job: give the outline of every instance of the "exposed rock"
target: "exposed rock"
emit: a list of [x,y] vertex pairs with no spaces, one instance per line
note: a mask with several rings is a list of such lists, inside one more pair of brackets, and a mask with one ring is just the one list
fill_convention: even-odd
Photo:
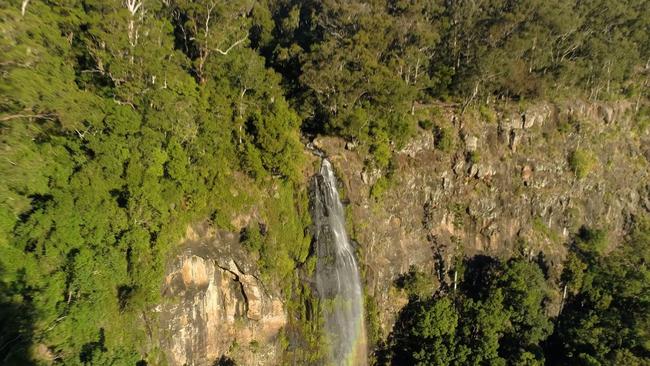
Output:
[[529,185],[532,180],[533,176],[533,171],[530,165],[524,165],[521,172],[521,176],[523,181],[525,185]]
[[[188,229],[188,235],[181,252],[169,266],[163,288],[163,296],[165,300],[160,308],[160,320],[166,336],[163,340],[162,349],[166,350],[170,365],[210,365],[221,356],[226,355],[247,365],[272,365],[277,363],[276,336],[287,320],[283,306],[277,293],[266,288],[257,275],[255,265],[238,246],[236,235],[229,233],[215,233],[205,224]],[[240,344],[241,352],[230,352],[233,344]],[[256,344],[256,353],[247,349],[252,342]]]
[[345,144],[345,149],[350,151],[355,150],[358,144],[356,142],[352,141],[347,141]]
[[521,135],[514,129],[512,129],[509,134],[508,145],[510,149],[514,152],[516,152],[518,143],[521,138]]
[[476,176],[477,178],[482,179],[487,179],[493,176],[495,173],[494,169],[490,166],[482,164],[478,164],[478,170]]
[[398,152],[401,154],[405,154],[412,158],[419,152],[426,150],[433,150],[435,146],[435,139],[433,133],[430,131],[423,131],[411,140],[407,142],[403,149]]
[[[465,162],[464,159],[457,159],[457,160],[453,167],[453,170],[456,175],[461,175],[465,166]],[[471,173],[470,171],[470,175],[471,177]]]
[[311,145],[315,148],[321,150],[323,149],[322,137],[320,135],[312,140]]
[[598,112],[601,117],[605,123],[609,124],[614,122],[615,118],[614,110],[611,106],[603,105],[602,104],[598,106]]
[[[523,114],[503,112],[497,126],[463,117],[464,144],[454,151],[443,153],[420,142],[429,137],[419,137],[395,156],[391,184],[379,200],[369,199],[369,175],[364,169],[364,156],[344,149],[338,138],[328,138],[321,141],[324,150],[338,158],[332,161],[345,187],[350,203],[351,234],[359,244],[367,291],[377,304],[383,336],[390,331],[399,307],[406,296],[392,285],[397,277],[412,265],[423,271],[434,274],[440,282],[450,281],[448,273],[451,264],[460,253],[467,255],[484,254],[507,257],[523,250],[527,256],[542,252],[551,265],[549,276],[557,280],[561,272],[559,267],[566,253],[565,243],[581,224],[611,228],[612,237],[620,237],[629,213],[650,206],[650,188],[639,189],[650,179],[649,163],[642,157],[644,146],[638,137],[627,133],[631,128],[622,117],[625,106],[613,106],[616,125],[604,125],[596,104],[577,101],[561,105],[541,104],[530,107]],[[578,182],[567,167],[567,154],[579,143],[599,157],[598,171]],[[570,115],[580,122],[580,129],[569,133],[558,132],[556,122]],[[473,146],[470,136],[476,136],[480,162],[470,165],[465,158],[467,150]],[[608,133],[607,142],[595,137]]]
[[256,218],[257,217],[257,213],[255,212],[251,212],[253,213],[242,213],[232,218],[230,222],[233,228],[240,229],[241,229],[248,226],[252,220]]
[[477,164],[472,164],[469,169],[469,177],[471,177],[473,178],[478,176],[479,169],[479,165]]
[[521,115],[516,113],[512,113],[505,119],[504,123],[507,129],[521,129],[523,125],[522,121],[522,117]]
[[362,170],[360,175],[362,182],[366,185],[370,186],[374,185],[381,176],[381,171],[377,169],[369,168],[365,166],[364,166]]
[[541,104],[530,108],[526,110],[522,117],[522,128],[527,129],[531,128],[536,125],[541,126],[550,118],[552,110],[549,105],[545,104]]
[[466,135],[465,140],[466,151],[471,152],[473,152],[477,150],[478,146],[478,138],[475,136],[467,136]]
[[48,346],[42,343],[38,343],[32,347],[31,353],[35,359],[45,364],[53,364],[56,358],[57,358],[52,351]]

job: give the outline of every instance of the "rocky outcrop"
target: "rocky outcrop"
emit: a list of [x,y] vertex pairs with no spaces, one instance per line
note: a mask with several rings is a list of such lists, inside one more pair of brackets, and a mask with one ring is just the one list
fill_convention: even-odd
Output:
[[[614,244],[622,236],[631,216],[650,201],[647,183],[650,179],[649,163],[643,156],[644,143],[649,138],[637,136],[625,104],[604,105],[577,101],[558,105],[546,103],[530,106],[522,110],[497,110],[496,123],[486,123],[469,115],[445,115],[456,130],[456,149],[446,153],[435,149],[433,132],[422,130],[396,155],[390,188],[377,200],[370,198],[369,192],[373,182],[358,151],[347,151],[343,140],[320,136],[318,143],[334,165],[350,203],[350,233],[360,246],[361,262],[365,267],[366,292],[376,301],[384,334],[388,333],[405,296],[393,286],[395,279],[413,265],[436,276],[440,282],[452,282],[449,271],[455,260],[463,255],[486,254],[507,257],[517,253],[530,256],[540,256],[550,267],[549,275],[557,279],[571,234],[583,224],[607,228]],[[588,176],[578,180],[569,167],[567,157],[575,148],[588,149],[597,160]],[[570,129],[562,128],[568,122]]]
[[276,291],[267,288],[259,278],[256,266],[239,245],[237,235],[230,233],[217,233],[204,224],[189,228],[181,251],[169,265],[163,288],[164,302],[159,307],[161,326],[164,334],[162,348],[166,351],[170,365],[212,365],[218,359],[225,357],[246,365],[275,365],[279,356],[276,345],[276,336],[287,320],[284,307]]

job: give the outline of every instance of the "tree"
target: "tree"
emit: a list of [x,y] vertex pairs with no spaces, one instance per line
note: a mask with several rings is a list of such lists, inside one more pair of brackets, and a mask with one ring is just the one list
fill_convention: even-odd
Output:
[[253,6],[253,1],[245,0],[224,2],[214,1],[203,1],[199,2],[180,0],[173,2],[173,14],[176,19],[178,40],[181,44],[184,51],[193,61],[193,68],[198,80],[202,84],[206,82],[205,67],[212,57],[228,56],[230,52],[247,41],[250,23],[249,15]]
[[[648,362],[649,338],[647,327],[650,322],[649,316],[650,304],[647,300],[650,293],[650,288],[647,281],[649,274],[647,264],[650,254],[649,250],[650,228],[647,217],[639,217],[636,221],[635,229],[625,245],[617,249],[606,257],[598,256],[589,258],[582,285],[573,296],[569,297],[566,305],[558,320],[558,325],[546,348],[546,353],[552,361],[558,364],[616,364],[624,359],[631,364],[643,364]],[[588,239],[595,236],[583,234]]]

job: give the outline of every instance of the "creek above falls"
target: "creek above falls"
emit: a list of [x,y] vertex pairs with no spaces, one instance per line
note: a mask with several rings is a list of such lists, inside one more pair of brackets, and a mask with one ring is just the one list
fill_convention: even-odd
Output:
[[366,365],[366,337],[364,321],[363,296],[358,267],[353,248],[345,228],[345,220],[344,209],[337,190],[337,181],[330,163],[327,159],[323,159],[320,171],[314,178],[312,184],[312,216],[315,227],[314,235],[317,259],[315,278],[317,292],[322,305],[324,320],[325,335],[328,342],[327,350],[329,363],[336,365]]

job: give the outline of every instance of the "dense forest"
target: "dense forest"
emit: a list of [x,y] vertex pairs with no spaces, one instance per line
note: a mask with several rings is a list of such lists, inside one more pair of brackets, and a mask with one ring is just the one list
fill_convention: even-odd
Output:
[[[413,111],[420,105],[433,104],[461,109],[507,100],[517,102],[542,99],[630,100],[639,115],[646,115],[650,84],[650,1],[521,0],[430,1],[238,0],[11,0],[0,2],[0,324],[0,364],[19,365],[41,362],[39,354],[52,355],[55,364],[131,365],[152,363],[156,350],[144,349],[152,333],[145,326],[135,327],[159,298],[164,264],[188,223],[208,217],[219,228],[232,229],[228,217],[241,208],[276,191],[283,204],[265,207],[266,227],[249,229],[243,244],[256,253],[264,276],[287,280],[286,296],[290,297],[296,269],[309,259],[303,149],[305,137],[323,133],[342,137],[369,155],[367,164],[389,172],[393,152],[415,133],[418,122]],[[650,227],[646,218],[639,217],[626,242],[605,254],[597,229],[587,228],[575,234],[563,276],[567,299],[557,319],[544,312],[546,280],[543,265],[519,258],[507,261],[485,258],[466,264],[463,284],[432,291],[416,272],[405,281],[412,297],[390,338],[377,347],[376,362],[403,364],[523,364],[646,365],[650,362]]]
[[467,259],[459,267],[464,273],[460,285],[449,284],[432,293],[431,278],[417,271],[410,271],[398,283],[410,294],[410,302],[401,312],[400,319],[388,341],[378,353],[380,363],[430,365],[545,365],[646,365],[650,361],[648,329],[648,296],[650,288],[647,265],[650,252],[650,221],[646,218],[637,223],[625,245],[605,256],[603,250],[608,244],[602,231],[582,227],[572,240],[569,254],[561,277],[565,288],[559,316],[552,317],[545,307],[549,299],[548,268],[543,258],[530,259],[520,256],[504,262],[492,257],[480,256]]

